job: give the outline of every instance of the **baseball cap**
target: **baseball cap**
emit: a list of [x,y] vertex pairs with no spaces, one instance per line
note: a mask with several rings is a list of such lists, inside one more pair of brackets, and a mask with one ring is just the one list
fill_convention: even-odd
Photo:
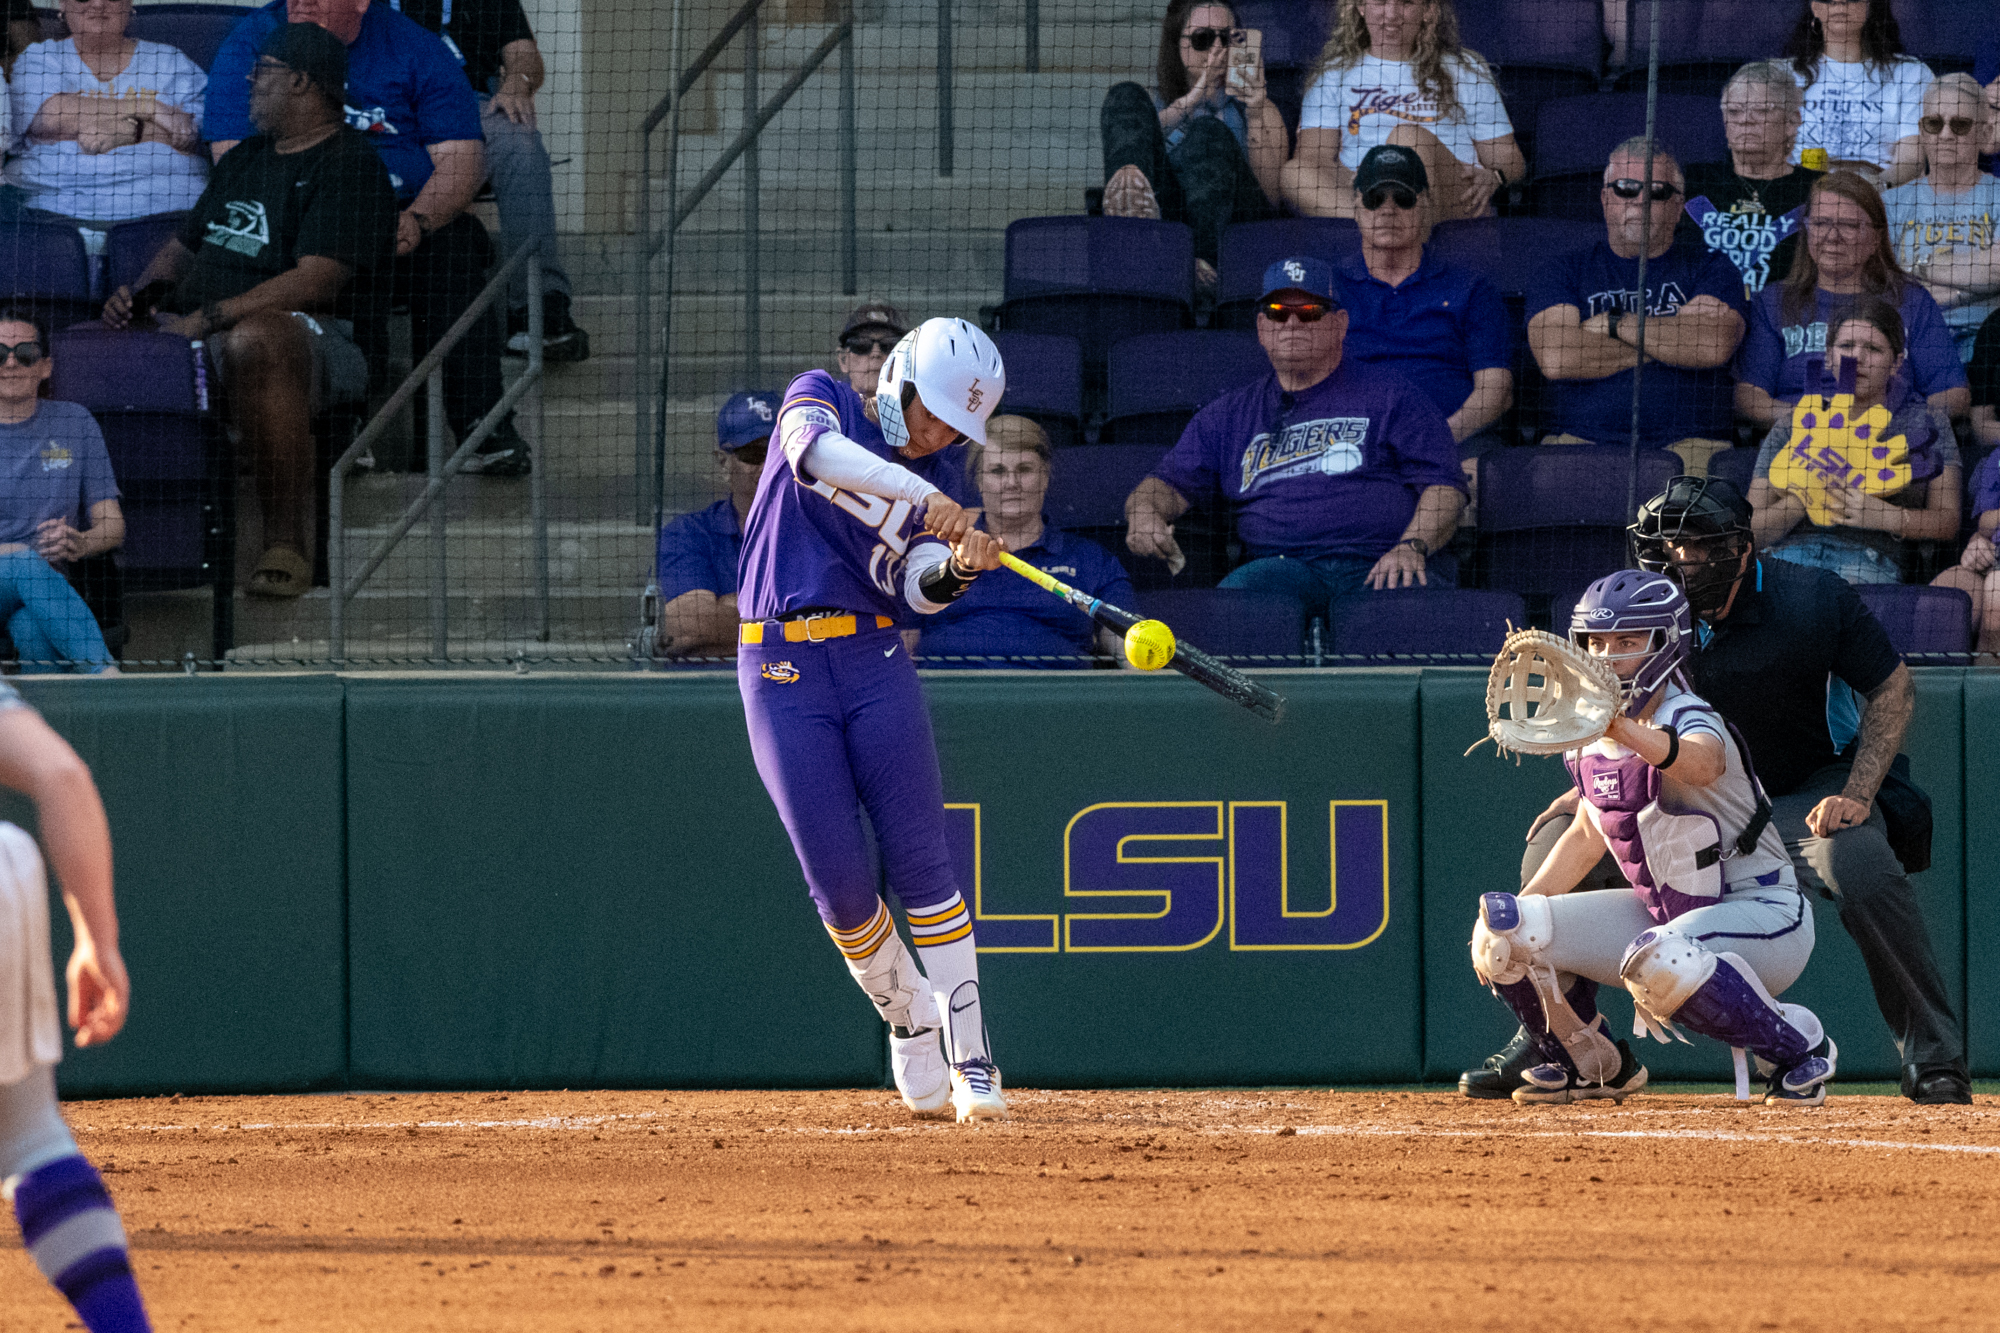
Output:
[[262,45],[259,54],[305,75],[335,102],[343,102],[348,72],[348,55],[346,46],[334,35],[314,23],[288,23],[275,29]]
[[716,422],[718,449],[733,451],[767,438],[773,433],[781,396],[771,392],[739,392],[728,399],[718,411]]
[[1379,186],[1387,184],[1400,184],[1418,195],[1428,190],[1428,176],[1422,161],[1414,151],[1397,145],[1385,144],[1371,149],[1363,158],[1356,172],[1354,188],[1358,195],[1365,195]]
[[1283,259],[1273,263],[1265,270],[1261,300],[1267,300],[1281,292],[1296,290],[1328,302],[1336,309],[1341,307],[1333,267],[1324,260],[1303,256]]
[[856,307],[847,315],[838,337],[843,340],[859,330],[870,328],[886,328],[899,337],[908,332],[912,325],[907,315],[898,308],[884,301],[872,300]]

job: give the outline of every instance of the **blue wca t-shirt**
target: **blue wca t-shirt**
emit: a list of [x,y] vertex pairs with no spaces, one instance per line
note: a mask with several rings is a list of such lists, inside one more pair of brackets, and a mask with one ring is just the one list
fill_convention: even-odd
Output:
[[[408,203],[434,173],[427,146],[446,141],[484,141],[477,98],[458,63],[437,36],[387,6],[375,3],[366,11],[359,35],[348,48],[349,68],[345,99],[347,123],[367,135],[383,161],[398,199]],[[209,80],[204,132],[211,141],[241,141],[257,132],[249,121],[249,76],[265,39],[286,22],[286,0],[275,0],[238,23],[220,48]]]
[[101,431],[89,411],[79,404],[44,399],[33,416],[21,423],[0,423],[0,543],[32,543],[37,526],[50,518],[62,518],[79,531],[89,528],[88,513],[99,501],[120,498]]

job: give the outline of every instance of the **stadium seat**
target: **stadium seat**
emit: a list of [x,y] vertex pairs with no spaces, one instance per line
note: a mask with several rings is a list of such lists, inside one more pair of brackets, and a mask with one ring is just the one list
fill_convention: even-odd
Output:
[[997,411],[1026,417],[1039,423],[1047,434],[1052,447],[1058,451],[1076,446],[1082,440],[1083,390],[1082,351],[1077,339],[1067,335],[999,332],[992,336],[1006,369],[1007,389]]
[[1184,224],[1123,218],[1073,215],[1016,220],[1006,229],[1004,299],[999,311],[999,327],[1005,331],[1071,335],[1082,345],[1087,410],[1093,390],[1100,394],[1109,347],[1129,336],[1184,328],[1193,322],[1193,232]]
[[233,625],[233,503],[235,478],[221,432],[212,428],[188,339],[162,332],[109,329],[88,325],[59,331],[52,336],[51,396],[83,405],[98,419],[123,500],[127,536],[119,554],[127,587],[138,592],[210,586],[214,591],[213,650],[219,660],[231,645]]
[[1429,253],[1439,260],[1478,272],[1505,295],[1523,293],[1540,268],[1553,256],[1588,247],[1606,236],[1602,216],[1588,221],[1568,218],[1508,217],[1447,221],[1435,225],[1429,245]]
[[[1532,166],[1534,211],[1540,216],[1602,221],[1600,196],[1604,168],[1612,150],[1623,141],[1645,132],[1646,99],[1643,93],[1558,98],[1541,107]],[[1658,142],[1684,163],[1726,160],[1728,153],[1718,101],[1714,98],[1663,94],[1658,100],[1656,131]]]
[[56,327],[95,315],[100,307],[92,301],[88,261],[80,234],[75,227],[24,220],[0,232],[0,294],[30,307]]
[[1240,666],[1303,665],[1301,646],[1304,627],[1296,601],[1285,597],[1249,590],[1213,589],[1140,589],[1139,610],[1146,616],[1164,621],[1176,635],[1212,656]]
[[[1126,497],[1169,449],[1171,441],[1148,444],[1102,445],[1058,454],[1052,464],[1052,475],[1045,502],[1046,520],[1063,529],[1123,529]],[[1122,533],[1115,546],[1123,550]]]
[[1626,530],[1636,505],[1660,491],[1682,469],[1679,458],[1663,450],[1640,450],[1636,486],[1630,482],[1631,452],[1624,445],[1556,445],[1492,450],[1479,459],[1478,563],[1485,587],[1512,590],[1532,598],[1548,598],[1628,565]]
[[1236,25],[1261,31],[1267,95],[1280,110],[1289,131],[1296,134],[1303,96],[1308,86],[1310,74],[1327,41],[1333,7],[1322,0],[1240,0],[1235,9]]
[[1996,13],[1992,0],[1893,0],[1892,9],[1896,15],[1905,51],[1924,59],[1937,74],[1972,71],[1980,38],[1996,24]]
[[1462,45],[1481,54],[1495,69],[1496,80],[1519,143],[1531,162],[1540,106],[1549,99],[1590,93],[1598,89],[1604,53],[1601,0],[1477,0],[1456,5]]
[[1129,338],[1112,347],[1109,364],[1109,414],[1101,428],[1100,440],[1109,443],[1171,443],[1177,441],[1194,414],[1223,393],[1256,380],[1270,371],[1270,362],[1256,338],[1236,331],[1191,330]]
[[1484,665],[1498,652],[1510,625],[1518,629],[1528,625],[1525,601],[1514,592],[1461,589],[1417,589],[1359,592],[1339,600],[1334,611],[1329,665],[1410,664],[1409,658],[1453,659]]
[[1754,448],[1732,448],[1714,454],[1709,460],[1707,474],[1710,478],[1729,481],[1734,484],[1747,496],[1754,472],[1758,451]]
[[127,31],[131,38],[161,42],[176,46],[205,71],[211,70],[220,47],[248,10],[237,5],[201,3],[148,3],[135,6]]
[[108,269],[108,289],[124,286],[136,289],[139,276],[162,247],[177,235],[187,214],[176,212],[155,215],[117,224],[109,229],[105,253]]
[[1270,264],[1286,257],[1302,255],[1318,257],[1335,263],[1360,252],[1359,227],[1349,219],[1292,218],[1232,225],[1224,230],[1219,249],[1217,307],[1211,318],[1211,328],[1253,329],[1256,301],[1262,294],[1262,278]]
[[1959,589],[1917,585],[1858,585],[1856,591],[1883,626],[1897,651],[1906,656],[1923,656],[1930,665],[1963,665],[1972,646],[1971,597]]
[[[1719,100],[1721,89],[1734,72],[1749,61],[1773,58],[1783,51],[1799,15],[1796,7],[1759,0],[1662,0],[1659,85],[1662,94],[1685,94]],[[1614,81],[1615,92],[1643,92],[1647,84],[1647,62],[1652,0],[1628,0],[1628,66]]]

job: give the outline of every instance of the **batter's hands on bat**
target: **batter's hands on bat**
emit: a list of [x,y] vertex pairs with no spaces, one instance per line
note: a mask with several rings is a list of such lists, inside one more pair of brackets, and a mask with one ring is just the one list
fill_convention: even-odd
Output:
[[1006,549],[1002,540],[986,532],[975,529],[967,533],[963,539],[952,544],[952,557],[960,570],[970,573],[998,569],[1000,565],[999,554]]
[[76,1045],[86,1047],[106,1043],[122,1029],[129,1008],[130,982],[121,956],[115,947],[104,947],[86,939],[78,940],[66,968],[68,992],[68,1022],[76,1033]]
[[1366,577],[1367,586],[1374,590],[1407,588],[1413,586],[1427,586],[1427,566],[1425,557],[1406,542],[1399,542],[1379,559]]
[[1843,795],[1826,797],[1808,813],[1805,821],[1809,831],[1817,837],[1828,837],[1844,829],[1858,827],[1868,819],[1871,807],[1869,803],[1856,801]]
[[1525,840],[1531,842],[1542,828],[1554,819],[1574,816],[1578,808],[1579,795],[1573,785],[1555,798],[1545,810],[1538,815],[1529,828]]
[[942,492],[935,492],[925,500],[924,527],[927,532],[938,537],[955,546],[974,530],[977,513],[963,508]]

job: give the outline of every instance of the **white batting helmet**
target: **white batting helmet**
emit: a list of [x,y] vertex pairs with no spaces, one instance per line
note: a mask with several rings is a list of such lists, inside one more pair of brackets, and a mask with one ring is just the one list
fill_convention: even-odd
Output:
[[878,421],[889,446],[900,450],[911,442],[903,412],[912,395],[921,397],[927,411],[976,443],[986,443],[985,426],[1005,391],[1005,373],[1000,354],[990,338],[976,326],[958,318],[934,318],[902,336],[881,369],[876,398]]

